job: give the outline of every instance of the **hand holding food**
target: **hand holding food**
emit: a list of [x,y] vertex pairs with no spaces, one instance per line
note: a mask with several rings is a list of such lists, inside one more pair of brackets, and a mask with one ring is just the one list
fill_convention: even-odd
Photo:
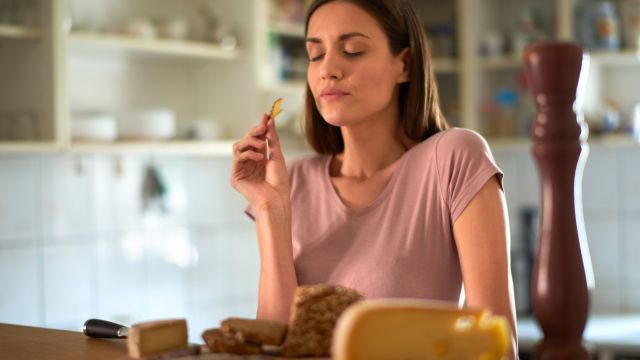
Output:
[[231,184],[238,191],[255,207],[259,208],[267,206],[271,206],[275,203],[279,205],[288,204],[290,193],[290,186],[284,158],[275,126],[275,118],[281,111],[282,98],[276,100],[268,114],[264,114],[259,124],[255,126],[239,141],[233,145],[233,160],[231,176]]

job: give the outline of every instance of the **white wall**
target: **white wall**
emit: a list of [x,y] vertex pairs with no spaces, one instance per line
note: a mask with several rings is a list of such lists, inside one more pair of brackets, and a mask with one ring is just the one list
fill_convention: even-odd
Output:
[[[147,319],[188,317],[192,341],[198,341],[203,329],[217,326],[220,320],[232,315],[255,317],[259,261],[253,224],[243,213],[245,202],[229,185],[230,158],[155,158],[130,156],[119,159],[108,156],[69,157],[65,156],[0,156],[0,287],[0,321],[4,322],[79,330],[86,318],[97,317],[129,324]],[[168,186],[167,213],[143,213],[140,189],[145,167],[150,162],[156,163]]]
[[[137,321],[180,316],[188,318],[192,341],[198,341],[201,331],[230,316],[256,316],[259,259],[253,223],[243,214],[245,202],[229,185],[230,158],[166,158],[142,156],[102,156],[0,156],[0,288],[0,321],[78,330],[87,318],[98,317],[130,324]],[[637,165],[640,147],[617,148],[593,146],[584,173],[584,206],[587,232],[594,266],[596,284],[592,306],[592,313],[640,312],[640,274],[635,268],[635,261],[640,254],[640,169]],[[518,210],[525,206],[537,206],[539,193],[535,167],[527,149],[495,149],[494,154],[505,175],[505,187],[510,213],[514,250],[520,246]],[[168,186],[167,213],[143,213],[140,192],[145,166],[150,163],[157,164]]]

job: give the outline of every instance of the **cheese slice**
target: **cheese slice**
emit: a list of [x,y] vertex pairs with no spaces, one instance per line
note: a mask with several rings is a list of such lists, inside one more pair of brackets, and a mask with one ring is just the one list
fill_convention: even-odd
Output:
[[379,299],[363,301],[347,309],[338,321],[332,340],[332,354],[334,360],[427,360],[431,359],[446,360],[451,359],[496,360],[505,358],[509,349],[509,333],[507,320],[503,317],[493,316],[487,311],[480,311],[465,309],[461,310],[453,305],[422,300],[396,299]]
[[129,330],[127,342],[129,356],[133,358],[140,358],[168,351],[183,349],[188,347],[188,342],[187,323],[185,319],[176,319],[174,320],[167,320],[146,322],[133,325]]

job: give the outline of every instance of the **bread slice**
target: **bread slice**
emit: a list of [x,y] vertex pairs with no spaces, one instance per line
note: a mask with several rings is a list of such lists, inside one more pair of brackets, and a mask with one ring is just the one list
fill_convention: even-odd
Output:
[[221,330],[223,334],[233,336],[244,338],[246,341],[262,345],[267,345],[280,346],[284,340],[287,330],[287,325],[283,323],[275,321],[238,318],[229,318],[221,322]]
[[221,352],[239,355],[246,355],[261,354],[261,346],[258,344],[251,343],[240,337],[226,335],[218,328],[210,329],[203,332],[202,337],[212,353],[221,353]]

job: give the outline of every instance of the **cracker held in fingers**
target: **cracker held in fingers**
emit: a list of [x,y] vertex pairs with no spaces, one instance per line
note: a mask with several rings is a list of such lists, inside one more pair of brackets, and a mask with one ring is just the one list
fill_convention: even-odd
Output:
[[275,117],[281,113],[282,112],[281,105],[283,101],[283,98],[278,98],[273,104],[270,111],[270,115],[269,115],[271,119],[275,120]]
[[[275,117],[281,113],[282,112],[281,105],[283,101],[282,97],[274,101],[274,102],[269,113],[269,118],[271,119],[268,121],[275,121]],[[270,149],[269,142],[267,139],[266,144],[266,158],[269,159],[271,158],[270,153]]]

